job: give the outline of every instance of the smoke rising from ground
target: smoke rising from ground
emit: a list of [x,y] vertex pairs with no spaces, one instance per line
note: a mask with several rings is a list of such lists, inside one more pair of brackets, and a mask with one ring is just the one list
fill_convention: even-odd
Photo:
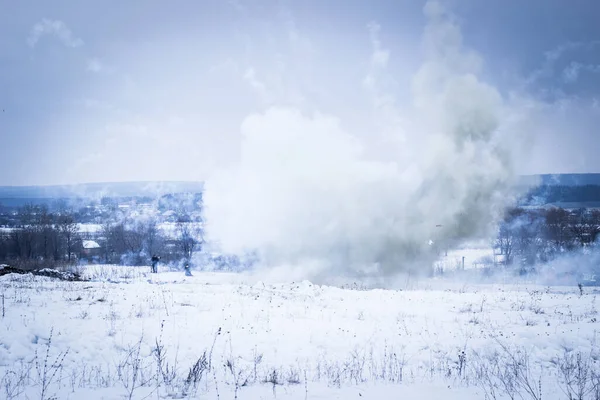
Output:
[[237,253],[257,248],[264,266],[280,267],[288,277],[326,281],[338,276],[386,279],[400,273],[427,271],[437,256],[436,249],[470,238],[487,235],[512,199],[512,188],[515,181],[511,108],[496,89],[478,79],[483,64],[478,55],[463,48],[460,29],[438,4],[429,2],[424,10],[428,20],[423,39],[424,63],[413,77],[412,92],[413,105],[399,115],[404,123],[403,139],[397,141],[396,158],[391,160],[376,157],[367,151],[369,143],[377,135],[368,135],[369,140],[348,133],[336,117],[319,113],[305,113],[295,108],[275,107],[248,117],[241,126],[243,138],[239,164],[212,177],[206,184],[205,207],[208,235],[226,250]]

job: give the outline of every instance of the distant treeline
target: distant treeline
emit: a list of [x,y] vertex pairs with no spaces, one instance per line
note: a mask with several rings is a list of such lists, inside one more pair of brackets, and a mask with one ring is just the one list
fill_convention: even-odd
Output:
[[[66,208],[50,210],[46,205],[27,205],[11,211],[0,213],[0,263],[33,267],[52,266],[59,264],[73,264],[81,261],[103,263],[117,263],[129,265],[148,265],[150,257],[154,254],[160,255],[163,262],[171,263],[190,262],[194,252],[200,251],[203,241],[203,232],[200,214],[201,206],[201,195],[165,196],[152,205],[145,204],[122,207],[115,201],[105,201],[100,205],[83,207],[77,211]],[[95,223],[92,231],[80,230],[81,223]],[[170,229],[161,229],[161,223]]]
[[124,214],[127,208],[138,209],[146,207],[152,208],[158,213],[170,212],[169,222],[198,220],[194,217],[200,214],[203,200],[202,193],[178,193],[176,194],[166,194],[156,198],[145,196],[113,197],[104,196],[96,200],[78,198],[30,199],[0,199],[0,226],[15,226],[19,224],[23,208],[32,206],[43,207],[47,212],[58,213],[68,210],[74,217],[78,223],[101,223],[111,218],[116,218],[120,214]]
[[[202,193],[163,195],[157,199],[131,198],[124,204],[122,198],[106,198],[74,208],[69,203],[58,201],[51,206],[30,204],[16,209],[0,207],[0,263],[42,266],[82,262],[115,263],[130,265],[148,265],[151,256],[158,253],[166,263],[177,264],[193,261],[202,250],[204,242],[202,218]],[[531,265],[546,263],[565,253],[592,246],[600,236],[600,211],[589,209],[568,210],[558,207],[544,208],[520,207],[508,211],[505,219],[500,225],[494,246],[506,264]],[[531,203],[542,197],[545,203],[576,203],[600,201],[600,185],[580,186],[542,186],[529,193],[526,199]],[[227,268],[239,262],[234,255],[204,256],[216,258],[210,261]],[[93,224],[94,229],[82,230],[80,224]]]
[[66,213],[49,213],[46,207],[29,205],[22,208],[18,213],[19,223],[17,227],[3,229],[0,236],[0,261],[16,260],[31,263],[39,261],[43,264],[61,262],[69,263],[75,260],[76,255],[80,253],[82,243],[79,237],[79,228],[72,214]]
[[543,185],[533,189],[524,197],[523,204],[537,204],[560,203],[575,203],[600,202],[600,185],[587,185],[577,186],[555,185]]
[[517,208],[509,211],[500,226],[495,246],[504,257],[507,264],[533,265],[547,262],[555,259],[558,255],[594,245],[600,234],[600,210],[581,209],[573,211],[553,207],[548,209],[529,209]]

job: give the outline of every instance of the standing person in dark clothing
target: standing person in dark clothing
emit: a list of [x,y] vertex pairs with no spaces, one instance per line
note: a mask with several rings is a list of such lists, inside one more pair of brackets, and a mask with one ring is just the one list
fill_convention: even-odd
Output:
[[189,263],[186,263],[184,267],[185,275],[186,276],[194,276],[191,273],[190,267]]
[[155,255],[153,255],[151,259],[152,263],[151,269],[151,273],[157,273],[157,265],[160,260],[160,257]]

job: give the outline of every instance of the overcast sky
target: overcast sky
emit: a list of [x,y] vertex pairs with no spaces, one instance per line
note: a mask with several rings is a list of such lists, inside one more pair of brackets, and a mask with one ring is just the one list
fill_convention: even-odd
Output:
[[[249,115],[275,107],[294,107],[308,114],[316,112],[336,116],[345,130],[368,143],[372,132],[388,129],[394,122],[393,114],[409,108],[413,99],[410,89],[413,76],[423,61],[424,1],[302,0],[212,0],[144,1],[0,0],[0,185],[16,185],[149,180],[204,180],[213,172],[236,162],[240,154],[241,125]],[[600,172],[600,3],[596,0],[440,0],[462,31],[463,46],[477,53],[483,62],[480,78],[496,88],[505,99],[518,98],[532,110],[522,126],[533,139],[518,165],[519,173]]]

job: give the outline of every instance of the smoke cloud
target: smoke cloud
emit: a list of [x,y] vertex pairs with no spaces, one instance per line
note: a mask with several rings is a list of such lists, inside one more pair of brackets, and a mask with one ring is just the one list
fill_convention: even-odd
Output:
[[292,279],[305,278],[323,282],[339,277],[388,279],[402,273],[428,272],[440,246],[450,246],[463,240],[488,235],[505,208],[514,198],[514,114],[510,105],[495,88],[479,79],[483,62],[477,54],[464,48],[459,27],[438,3],[430,2],[423,8],[428,21],[423,38],[424,62],[412,79],[412,103],[398,118],[404,122],[404,138],[392,143],[396,157],[379,157],[368,152],[369,141],[344,130],[338,118],[318,112],[306,113],[294,108],[274,107],[246,118],[241,127],[243,138],[239,165],[215,175],[206,182],[205,207],[208,237],[218,242],[224,251],[238,253],[256,249],[263,264],[271,271],[279,269]]

